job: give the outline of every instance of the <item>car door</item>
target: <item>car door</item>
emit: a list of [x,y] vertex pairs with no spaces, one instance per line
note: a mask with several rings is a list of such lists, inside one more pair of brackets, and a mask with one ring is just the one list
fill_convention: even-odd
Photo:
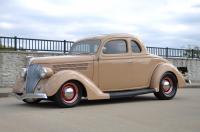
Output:
[[105,42],[102,48],[101,54],[99,60],[99,86],[102,91],[112,91],[121,90],[123,89],[130,88],[132,82],[131,81],[131,77],[129,69],[131,69],[132,64],[131,59],[129,47],[128,41],[125,39],[118,38],[110,40],[109,40]]

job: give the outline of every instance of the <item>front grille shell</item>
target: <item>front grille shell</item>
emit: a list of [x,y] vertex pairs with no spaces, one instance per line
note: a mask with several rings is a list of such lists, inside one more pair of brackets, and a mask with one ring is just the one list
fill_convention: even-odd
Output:
[[42,78],[40,75],[40,74],[43,69],[43,67],[41,65],[37,64],[30,64],[27,71],[26,82],[25,89],[26,93],[34,93],[36,87],[39,82]]

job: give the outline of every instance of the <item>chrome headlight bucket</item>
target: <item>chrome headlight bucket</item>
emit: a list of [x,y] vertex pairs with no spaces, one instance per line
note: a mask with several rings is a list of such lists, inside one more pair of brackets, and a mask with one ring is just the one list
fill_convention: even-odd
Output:
[[48,73],[46,68],[43,67],[41,71],[40,72],[40,76],[43,78],[45,78],[47,74]]
[[27,74],[27,68],[22,68],[21,73],[20,71],[20,76],[23,78],[25,78]]
[[43,67],[40,72],[41,79],[42,78],[47,78],[53,75],[53,70],[52,69],[47,67]]

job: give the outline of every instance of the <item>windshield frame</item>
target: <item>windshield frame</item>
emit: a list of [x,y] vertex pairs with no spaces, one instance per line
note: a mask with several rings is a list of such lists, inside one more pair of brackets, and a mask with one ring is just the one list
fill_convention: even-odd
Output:
[[[77,41],[71,46],[69,51],[68,54],[71,55],[92,55],[97,54],[99,49],[102,42],[101,39],[95,38],[91,38],[93,39],[85,39]],[[97,45],[96,51],[94,52],[82,52],[78,53],[77,51],[77,53],[73,53],[72,48],[73,50],[73,46],[74,47],[77,45],[81,45],[81,42],[83,42],[82,44],[84,45],[84,41],[96,41],[95,40],[100,42],[97,44],[91,44],[93,43],[87,45]]]

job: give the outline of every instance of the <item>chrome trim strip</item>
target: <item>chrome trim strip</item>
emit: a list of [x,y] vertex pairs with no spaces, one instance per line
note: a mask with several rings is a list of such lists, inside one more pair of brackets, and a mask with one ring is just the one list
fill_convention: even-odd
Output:
[[20,95],[19,95],[15,93],[11,93],[11,95],[16,97],[17,99],[21,100],[25,99],[32,98],[38,99],[36,98],[41,99],[47,99],[48,98],[46,94],[44,93],[35,93],[31,94],[33,93],[29,94],[31,93]]

